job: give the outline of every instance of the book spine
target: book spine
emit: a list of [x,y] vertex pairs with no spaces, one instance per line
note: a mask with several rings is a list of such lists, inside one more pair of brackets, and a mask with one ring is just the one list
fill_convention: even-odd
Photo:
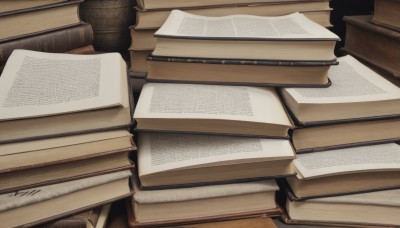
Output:
[[2,43],[0,43],[0,67],[5,65],[7,60],[11,54],[15,49],[23,49],[37,51],[56,53],[61,53],[65,52],[92,44],[93,40],[93,31],[91,25],[86,23],[80,25],[43,34],[20,39]]
[[385,36],[398,42],[400,42],[400,33],[396,31],[379,26],[375,25],[369,22],[372,20],[372,16],[371,19],[370,17],[368,22],[367,22],[363,20],[358,20],[357,17],[351,16],[346,16],[342,19],[348,24],[353,25],[360,28]]
[[75,49],[70,50],[64,53],[71,54],[94,54],[95,52],[94,47],[91,45],[87,45],[89,46],[86,46]]

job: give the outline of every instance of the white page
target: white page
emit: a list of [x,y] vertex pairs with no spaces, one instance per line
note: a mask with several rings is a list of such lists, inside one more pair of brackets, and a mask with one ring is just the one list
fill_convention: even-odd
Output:
[[288,140],[282,139],[268,139],[224,136],[206,135],[178,134],[142,133],[139,138],[138,157],[139,174],[142,175],[170,170],[203,165],[211,166],[216,165],[221,162],[230,162],[236,164],[245,163],[250,161],[265,161],[280,160],[294,158],[294,152]]
[[324,176],[329,176],[347,173],[355,173],[371,171],[400,171],[400,145],[393,143],[386,144],[374,145],[350,148],[325,151],[321,152],[301,154],[298,154],[296,159],[294,161],[294,167],[305,179],[310,178],[314,178]]
[[17,50],[12,53],[0,78],[0,121],[15,119],[36,117],[68,113],[115,106],[119,106],[122,102],[121,89],[122,80],[121,76],[126,74],[121,67],[121,59],[120,55],[116,53],[112,53],[100,55],[76,55],[45,53],[22,50]]
[[400,88],[399,88],[370,69],[348,54],[347,56],[338,58],[339,65],[331,66],[328,76],[332,82],[331,86],[327,88],[291,88],[283,89],[287,92],[299,103],[346,103],[353,102],[374,101],[396,99],[400,99]]
[[274,89],[265,87],[264,88],[258,87],[231,86],[184,84],[162,83],[146,83],[143,88],[134,114],[134,118],[142,118],[203,119],[235,120],[277,124],[291,126],[290,121]]
[[289,15],[283,16],[268,17],[245,15],[235,15],[219,17],[208,17],[191,14],[178,10],[173,10],[163,25],[155,34],[155,36],[161,36],[203,38],[224,38],[228,39],[232,38],[267,39],[289,39],[293,40],[312,39],[320,39],[339,40],[339,37],[325,28],[309,19],[300,13],[294,13]]

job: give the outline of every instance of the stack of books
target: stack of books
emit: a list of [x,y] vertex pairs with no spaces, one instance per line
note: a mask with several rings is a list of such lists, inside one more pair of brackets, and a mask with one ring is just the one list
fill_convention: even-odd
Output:
[[[275,89],[266,85],[318,86],[325,87],[329,82],[325,72],[336,62],[333,50],[338,37],[319,25],[298,13],[286,16],[272,17],[262,17],[238,15],[223,17],[205,17],[174,10],[157,33],[156,47],[152,55],[158,58],[169,56],[163,63],[167,71],[162,83],[149,82],[145,84],[141,92],[134,114],[138,136],[137,167],[137,176],[134,180],[134,194],[131,207],[130,220],[131,226],[166,226],[243,218],[251,216],[275,216],[283,212],[275,202],[275,193],[279,188],[274,180],[295,175],[291,164],[295,155],[289,140],[289,132],[293,124]],[[225,61],[248,61],[249,65],[261,62],[259,75],[236,73],[228,68],[220,71],[228,71],[225,78],[216,71],[210,70],[207,74],[196,73],[203,68],[212,67],[213,63],[206,61],[193,63],[199,65],[195,70],[179,72],[174,61],[168,60],[181,58],[202,59],[211,58],[223,65]],[[294,73],[286,75],[289,71],[297,71],[304,76],[308,73],[313,82],[296,79]],[[162,75],[163,70],[159,70],[158,65],[154,65],[154,78]],[[237,64],[234,69],[246,68],[247,64]],[[183,68],[185,64],[190,65],[192,61],[180,62]],[[171,78],[174,74],[178,78]]]
[[133,165],[127,156],[135,147],[129,129],[131,122],[130,100],[126,66],[120,55],[115,53],[89,56],[45,53],[23,50],[17,50],[12,53],[0,78],[0,206],[0,220],[3,227],[35,225],[79,212],[123,198],[131,196],[131,190],[128,183]]
[[[150,55],[155,48],[156,44],[156,38],[152,36],[161,26],[165,21],[172,10],[179,9],[189,13],[205,16],[226,16],[234,14],[238,14],[260,16],[280,16],[290,14],[296,12],[302,12],[306,16],[317,23],[325,27],[330,27],[330,12],[329,1],[323,0],[296,0],[292,1],[282,0],[237,0],[233,1],[227,0],[219,0],[195,1],[193,0],[179,1],[141,0],[137,0],[136,17],[136,25],[131,26],[131,34],[132,42],[130,47],[131,65],[131,74],[135,79],[135,84],[142,85],[147,73],[149,69],[146,62],[146,58]],[[140,92],[141,86],[137,86],[137,91]]]
[[92,45],[93,39],[93,32],[90,25],[80,21],[78,12],[79,4],[83,0],[51,0],[29,1],[0,1],[0,74],[13,50],[22,49],[46,52],[59,53],[89,54],[95,52]]
[[342,18],[346,23],[346,35],[345,44],[343,51],[356,57],[379,70],[384,72],[387,76],[400,85],[400,65],[398,61],[400,58],[400,13],[400,2],[396,0],[375,0],[375,8],[374,15],[354,16],[349,16]]
[[330,225],[343,227],[350,226],[400,226],[400,220],[397,215],[400,211],[400,205],[395,195],[400,193],[400,145],[394,143],[400,139],[400,88],[393,84],[349,55],[338,59],[340,65],[331,67],[328,74],[332,82],[330,88],[286,88],[281,90],[282,96],[298,127],[293,130],[292,141],[297,154],[294,165],[297,175],[286,179],[282,184],[287,193],[285,222],[293,224]]

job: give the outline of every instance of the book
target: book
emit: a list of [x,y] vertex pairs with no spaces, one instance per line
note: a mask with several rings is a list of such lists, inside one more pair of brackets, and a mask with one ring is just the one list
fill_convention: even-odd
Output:
[[177,10],[173,10],[163,25],[154,35],[157,39],[156,47],[152,54],[157,56],[199,58],[236,59],[265,60],[317,61],[331,61],[336,59],[333,51],[336,41],[340,39],[334,34],[325,28],[306,18],[303,14],[295,13],[286,16],[268,17],[264,17],[245,15],[236,15],[221,17],[209,17],[194,15]]
[[86,46],[85,46],[78,48],[70,50],[64,53],[71,54],[95,54],[95,51],[93,46],[92,45],[88,45]]
[[[2,222],[2,226],[7,227],[34,226],[88,210],[117,200],[123,198],[129,197],[131,193],[129,186],[129,180],[130,172],[114,173],[112,179],[109,174],[107,178],[101,176],[90,179],[83,179],[73,182],[67,182],[57,185],[51,185],[36,189],[30,189],[26,191],[21,190],[13,193],[0,195],[2,201],[1,206],[3,210],[0,211],[0,219]],[[20,216],[22,214],[25,216]]]
[[156,43],[156,38],[153,36],[156,31],[155,29],[145,30],[137,30],[134,25],[130,27],[131,37],[132,41],[129,50],[133,50],[137,51],[142,50],[154,50]]
[[288,177],[287,181],[293,194],[292,200],[300,200],[353,193],[373,191],[395,188],[400,188],[400,145],[393,143],[365,146],[351,148],[331,150],[321,152],[302,154],[298,154],[293,163],[293,167],[296,171],[297,177]]
[[388,142],[400,141],[400,133],[398,130],[400,126],[400,118],[383,118],[381,119],[375,119],[349,122],[332,124],[327,124],[304,127],[299,127],[294,129],[292,135],[292,142],[297,154],[301,153],[321,151],[333,149],[353,147],[357,146],[370,145]]
[[293,202],[288,199],[286,208],[290,219],[295,223],[299,222],[303,224],[311,224],[318,225],[327,224],[338,225],[341,227],[350,227],[356,225],[363,227],[373,226],[386,227],[396,227],[400,225],[400,218],[397,216],[400,212],[400,204],[398,196],[400,194],[400,190],[388,190],[386,191],[382,191],[342,196],[313,199],[300,202]]
[[111,206],[111,204],[107,204],[102,206],[68,217],[52,222],[40,225],[41,227],[46,228],[75,228],[79,227],[86,228],[105,228]]
[[111,154],[120,151],[129,151],[137,149],[134,143],[133,144],[132,135],[126,130],[115,130],[113,131],[109,131],[92,133],[52,138],[35,140],[31,141],[4,144],[0,144],[0,174],[29,169],[69,162],[74,162],[84,159],[88,159]]
[[400,77],[400,66],[396,60],[400,58],[400,53],[395,50],[400,50],[400,32],[389,29],[370,23],[371,19],[371,16],[346,16],[342,19],[346,22],[346,37],[345,44],[343,51],[352,55],[360,59],[389,73],[395,77]]
[[259,137],[288,138],[288,130],[292,127],[292,123],[283,107],[275,90],[271,88],[236,86],[204,85],[163,83],[146,83],[143,87],[135,110],[134,117],[137,123],[136,130],[144,131],[182,132],[197,133],[208,133],[234,135],[242,135]]
[[274,181],[261,181],[254,182],[220,185],[198,187],[174,189],[145,191],[139,189],[134,183],[134,194],[132,200],[132,210],[128,212],[130,227],[143,227],[166,226],[189,224],[204,222],[218,221],[239,218],[245,218],[264,215],[274,216],[279,214],[282,210],[275,204],[275,192],[279,189]]
[[118,171],[131,169],[133,166],[128,158],[130,151],[124,150],[119,151],[114,151],[111,153],[106,155],[83,159],[72,161],[74,162],[66,162],[55,164],[47,165],[43,167],[39,167],[27,169],[22,169],[11,172],[4,172],[0,174],[0,180],[2,184],[0,187],[0,194],[12,192],[19,189],[35,187],[79,179],[85,177],[89,177]]
[[337,59],[340,64],[329,68],[328,76],[332,82],[331,86],[327,88],[283,88],[281,91],[285,103],[301,125],[316,124],[333,123],[344,120],[348,121],[360,119],[379,117],[388,117],[395,116],[400,117],[400,88],[390,82],[349,55]]
[[[328,1],[310,1],[308,2],[286,2],[278,4],[276,3],[254,4],[242,5],[230,5],[214,7],[204,6],[206,7],[186,8],[182,8],[185,12],[203,16],[216,17],[234,15],[238,14],[243,15],[266,16],[280,16],[300,11],[310,19],[324,27],[331,27],[330,18],[330,13],[331,9]],[[136,10],[136,21],[135,28],[139,30],[154,29],[160,28],[166,20],[171,12],[171,9],[153,10],[142,10],[138,8]]]
[[38,0],[18,1],[8,0],[4,0],[0,2],[0,13],[11,12],[21,10],[31,9],[37,7],[45,6],[58,3],[68,1],[66,0]]
[[295,157],[294,152],[288,140],[280,139],[266,139],[239,137],[200,135],[176,134],[154,133],[140,133],[138,139],[138,172],[140,183],[143,188],[175,186],[180,185],[184,186],[191,185],[207,185],[219,183],[271,178],[286,176],[295,174],[291,166],[292,161]]
[[141,9],[151,10],[152,9],[168,9],[177,8],[200,7],[215,6],[236,5],[240,5],[259,4],[270,3],[281,4],[287,2],[297,2],[301,3],[306,2],[311,2],[308,0],[217,0],[219,1],[213,0],[206,0],[200,1],[196,0],[178,1],[175,0],[166,2],[161,0],[136,0],[137,6]]
[[400,17],[399,15],[400,5],[399,1],[395,0],[375,0],[374,3],[374,12],[373,17],[371,21],[375,24],[381,26],[398,31],[399,33],[400,31]]
[[223,221],[211,222],[194,224],[188,225],[183,225],[179,227],[186,228],[209,228],[216,227],[221,228],[242,227],[263,228],[277,228],[277,227],[272,219],[272,218],[265,216],[260,216],[262,217],[248,218],[238,219]]
[[5,66],[6,62],[8,58],[14,50],[18,49],[22,49],[36,51],[59,53],[70,51],[70,50],[80,48],[84,46],[91,45],[93,41],[93,32],[92,28],[90,24],[83,23],[78,25],[67,28],[62,29],[23,38],[11,41],[5,42],[0,43],[0,66]]
[[[4,42],[10,40],[47,32],[53,30],[67,27],[79,23],[80,21],[78,13],[79,4],[83,0],[75,0],[71,1],[64,1],[53,4],[44,5],[36,7],[17,10],[13,10],[0,13],[0,30],[2,31],[0,35],[0,42]],[[2,4],[13,6],[15,1],[9,1]],[[53,18],[50,21],[49,18]]]
[[138,72],[147,73],[148,71],[147,57],[152,53],[152,50],[131,50],[130,48],[130,60],[131,64],[130,71],[134,72]]
[[130,125],[131,121],[126,66],[124,61],[119,54],[115,53],[96,55],[78,55],[43,53],[16,49],[10,57],[0,78],[0,128],[8,130],[0,132],[0,143],[7,143],[26,140],[97,131],[108,129],[124,128]]
[[153,55],[148,57],[148,69],[147,80],[155,82],[191,83],[212,84],[231,84],[261,86],[273,86],[278,87],[282,86],[299,87],[326,87],[331,86],[328,77],[328,72],[330,65],[337,64],[335,61],[325,62],[273,61],[222,59],[186,58],[162,57]]
[[130,72],[131,89],[133,94],[135,94],[139,95],[141,91],[143,86],[146,82],[145,77],[146,77],[146,73],[138,72]]

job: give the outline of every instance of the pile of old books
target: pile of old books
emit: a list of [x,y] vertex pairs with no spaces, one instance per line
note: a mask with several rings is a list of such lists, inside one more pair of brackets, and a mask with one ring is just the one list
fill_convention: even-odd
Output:
[[265,17],[238,15],[219,17],[206,17],[173,10],[164,24],[156,33],[157,41],[151,59],[148,80],[162,81],[144,84],[134,115],[137,124],[138,140],[137,176],[134,180],[134,194],[131,207],[130,222],[131,226],[160,226],[185,224],[259,216],[277,216],[283,211],[275,202],[275,194],[279,188],[275,180],[295,175],[292,164],[295,155],[289,140],[289,130],[294,126],[275,89],[267,86],[327,87],[330,83],[326,75],[331,65],[337,63],[333,51],[338,36],[299,13],[276,17]]
[[346,40],[343,51],[351,54],[370,65],[386,73],[389,79],[400,85],[400,63],[399,65],[400,53],[400,2],[396,0],[375,0],[375,8],[374,15],[354,16],[349,16],[342,18],[346,23]]
[[84,0],[73,0],[69,1],[63,0],[49,0],[23,1],[1,0],[0,6],[0,73],[13,50],[18,49],[22,49],[47,52],[60,53],[65,52],[79,54],[86,54],[95,52],[92,46],[93,38],[93,32],[90,25],[80,21],[78,13],[78,5]]
[[[290,14],[296,12],[302,12],[308,18],[325,27],[330,27],[330,12],[329,1],[325,0],[294,0],[290,1],[284,0],[220,0],[208,0],[198,1],[188,0],[184,1],[142,0],[137,0],[136,17],[136,25],[131,27],[131,32],[132,42],[130,47],[131,63],[131,74],[135,81],[136,91],[140,91],[147,73],[150,71],[146,59],[156,47],[156,38],[152,36],[161,26],[165,21],[170,13],[174,9],[180,9],[186,12],[204,16],[226,16],[234,14],[238,14],[260,16],[280,16]],[[241,69],[246,70],[242,65]],[[221,65],[217,70],[221,70]],[[218,67],[215,64],[211,66]],[[176,61],[175,65],[179,64]]]
[[16,50],[11,55],[0,78],[0,219],[2,227],[13,227],[39,224],[108,203],[131,195],[131,190],[128,184],[132,166],[127,154],[135,147],[128,129],[131,123],[131,114],[125,62],[119,54],[108,54],[88,56],[44,53],[24,50]]

